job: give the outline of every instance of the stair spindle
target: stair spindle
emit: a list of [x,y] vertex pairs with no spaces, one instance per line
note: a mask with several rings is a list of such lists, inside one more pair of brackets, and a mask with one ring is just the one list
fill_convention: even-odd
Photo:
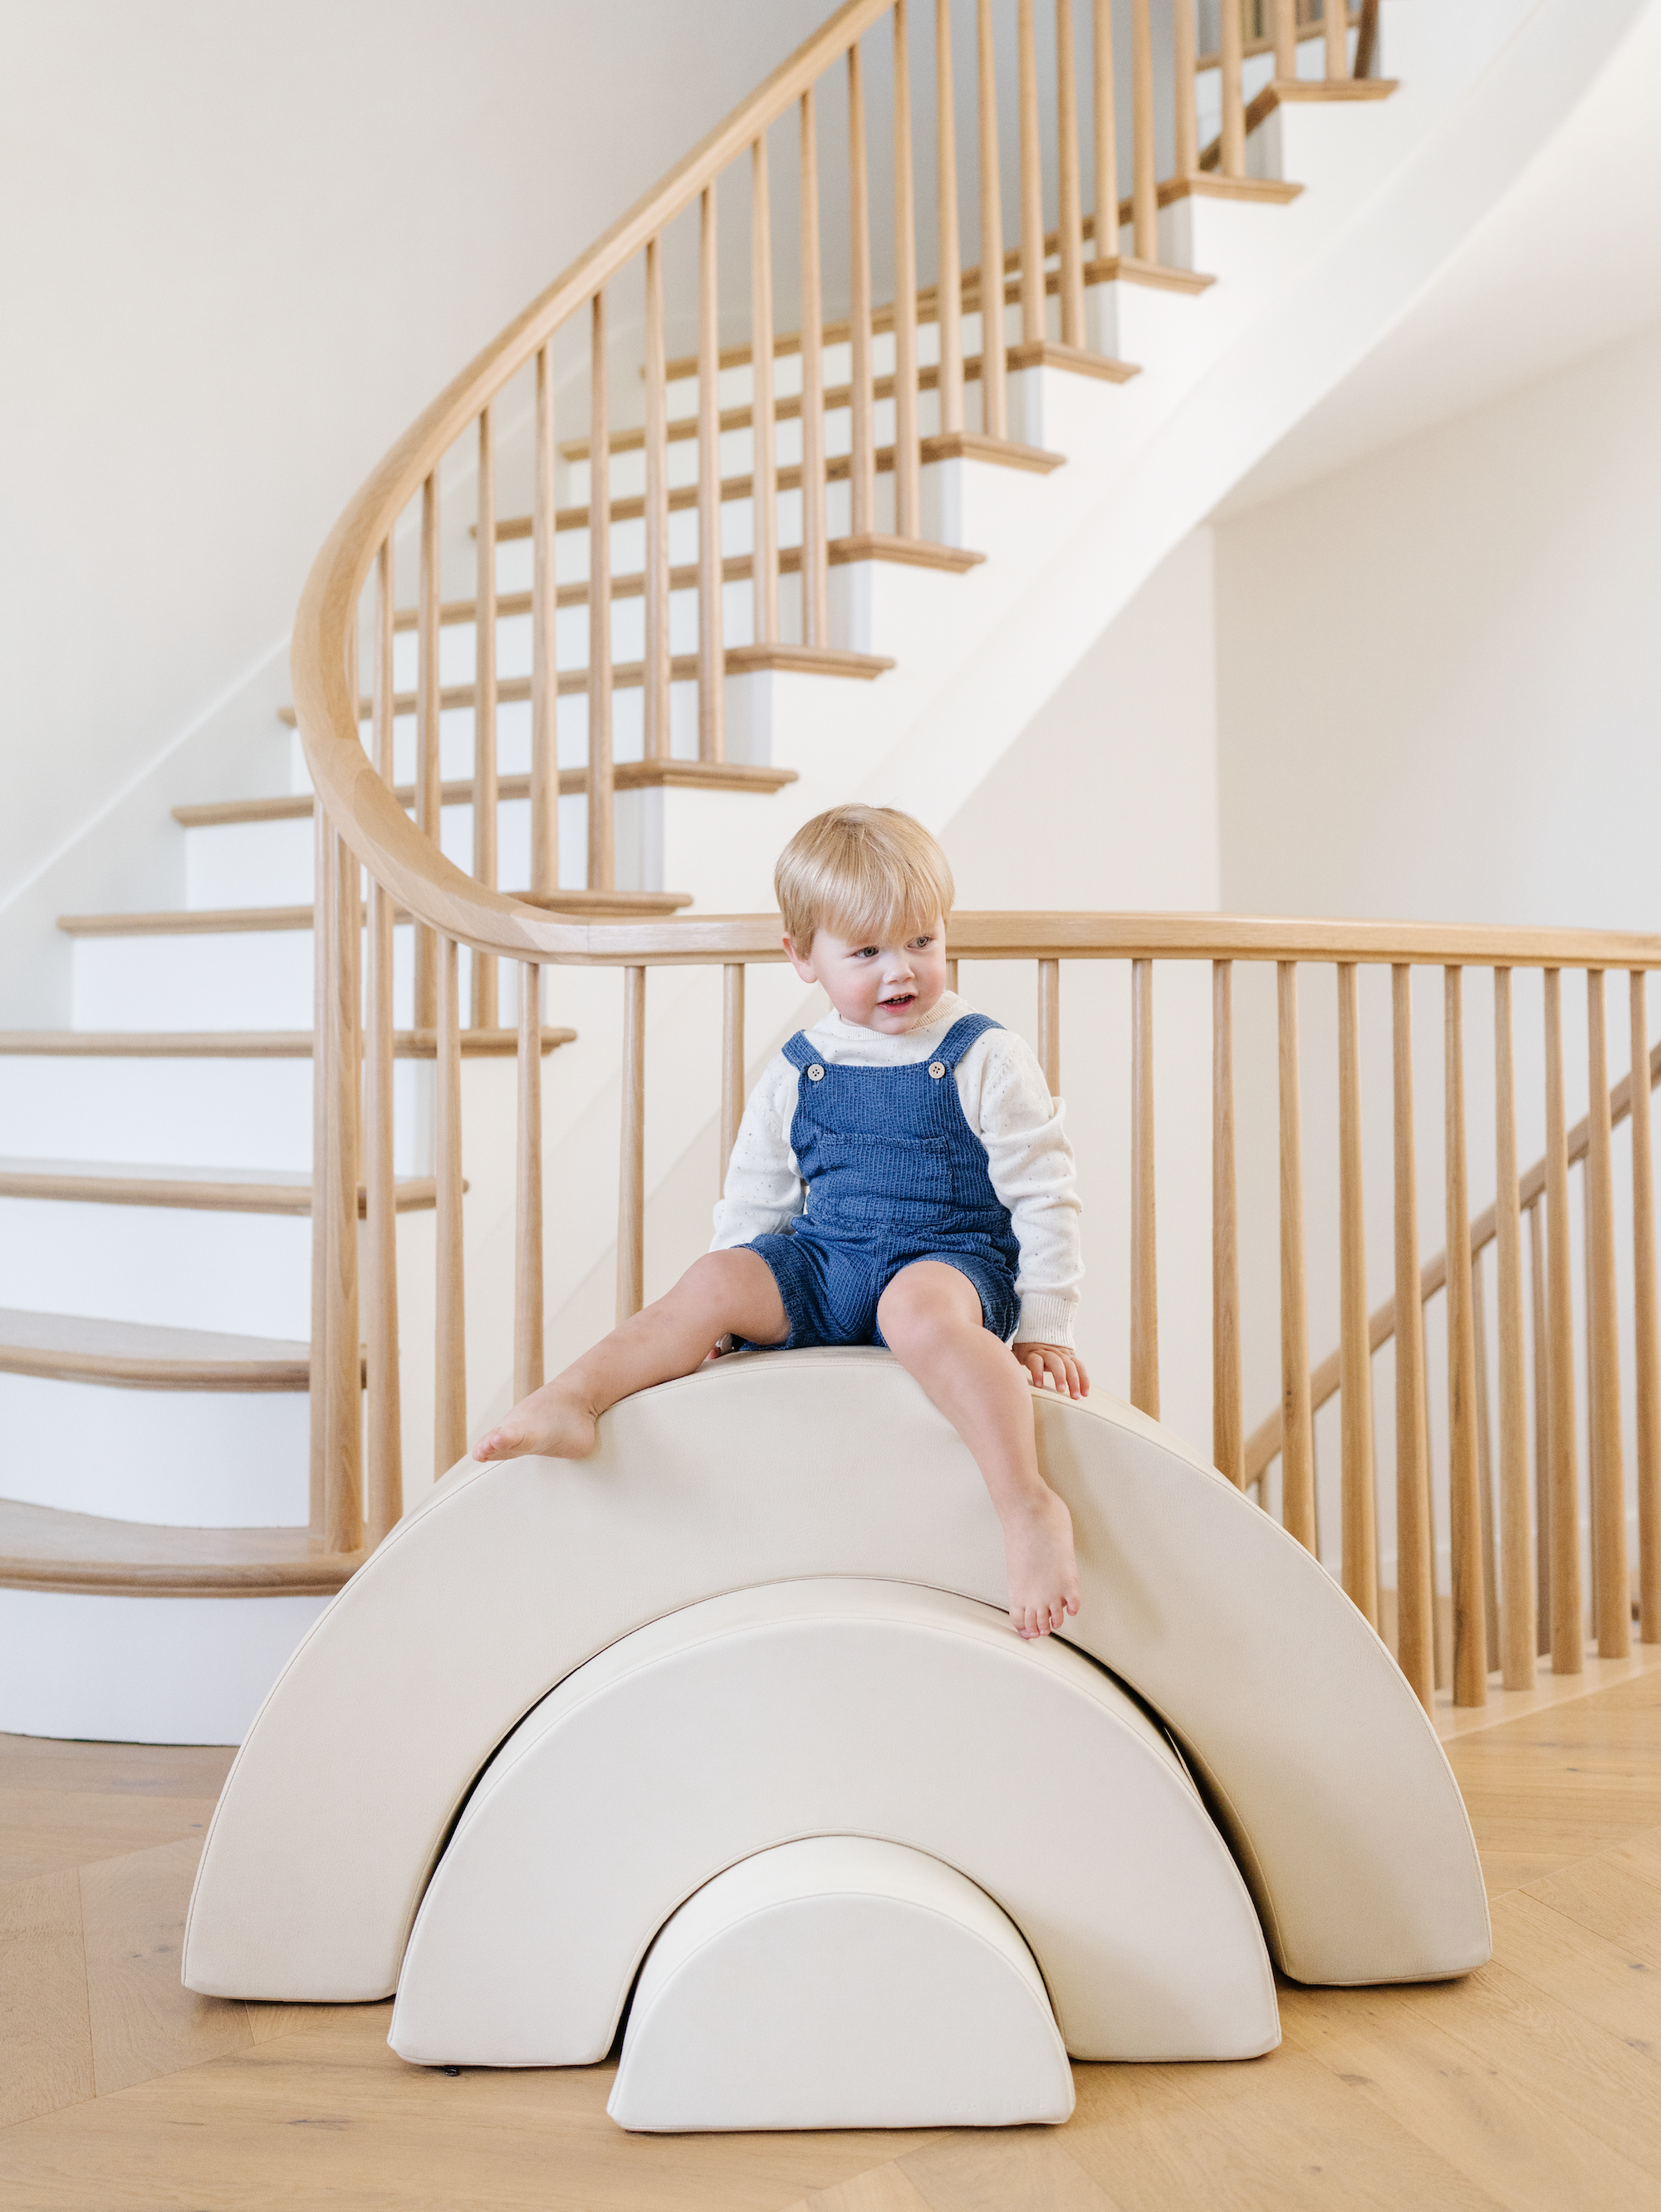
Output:
[[1579,1542],[1570,1223],[1562,1051],[1561,969],[1549,967],[1544,972],[1546,1067],[1548,1271],[1548,1382],[1551,1497],[1550,1500],[1552,1662],[1554,1674],[1583,1673],[1585,1632]]
[[327,1054],[330,1128],[328,1158],[330,1186],[324,1200],[331,1214],[327,1292],[328,1407],[324,1541],[336,1553],[358,1551],[363,1543],[362,1407],[358,1250],[359,1116],[361,1049],[360,1006],[361,900],[359,862],[344,840],[331,833],[328,839],[332,872],[330,1035]]
[[1592,1534],[1596,1559],[1597,1632],[1600,1658],[1625,1657],[1630,1654],[1631,1630],[1619,1356],[1619,1320],[1603,972],[1591,969],[1586,972],[1590,1138],[1585,1187],[1587,1217],[1587,1301],[1591,1337],[1587,1389],[1596,1413],[1591,1425]]
[[721,1109],[720,1112],[719,1187],[724,1192],[728,1168],[736,1143],[745,1103],[745,968],[743,963],[724,965]]
[[803,94],[800,104],[800,170],[802,396],[802,633],[805,644],[822,647],[829,644],[823,382],[821,283],[815,94],[811,86]]
[[1290,80],[1297,76],[1295,0],[1269,0],[1275,76],[1281,81]]
[[1485,1269],[1483,1253],[1473,1251],[1471,1276],[1474,1347],[1474,1403],[1476,1434],[1476,1456],[1480,1510],[1485,1645],[1490,1665],[1497,1664],[1501,1647],[1498,1570],[1494,1525],[1490,1404],[1488,1373]]
[[603,286],[592,297],[591,310],[589,529],[589,647],[587,772],[587,879],[590,889],[611,890],[615,884],[615,769],[613,758],[609,439],[605,291]]
[[1213,961],[1212,1211],[1213,1246],[1212,1314],[1214,1462],[1218,1468],[1240,1489],[1245,1484],[1240,1323],[1240,1289],[1233,1056],[1232,961]]
[[615,1317],[619,1325],[640,1310],[644,1302],[644,1102],[646,989],[647,969],[642,965],[624,969],[624,1018],[620,1127],[619,1221],[617,1247]]
[[1373,1626],[1378,1626],[1377,1529],[1371,1349],[1367,1307],[1357,967],[1343,962],[1337,967],[1339,1066],[1340,1331],[1343,1524],[1342,1535],[1343,1582],[1346,1593]]
[[[421,509],[417,633],[415,821],[418,828],[435,846],[440,842],[441,798],[439,720],[441,695],[439,661],[441,600],[439,485],[436,469],[423,480]],[[416,1028],[433,1026],[436,999],[433,932],[426,925],[415,928],[415,1020]]]
[[518,1080],[515,1188],[515,1259],[512,1395],[516,1402],[540,1387],[544,1378],[543,1182],[541,1028],[541,968],[532,962],[518,966]]
[[646,379],[644,557],[644,753],[648,760],[660,762],[670,758],[671,749],[667,376],[664,320],[664,290],[661,237],[649,240],[645,249]]
[[895,218],[894,333],[895,532],[900,538],[915,538],[921,535],[920,471],[918,401],[917,269],[907,0],[893,0]]
[[557,611],[555,412],[555,382],[550,343],[543,343],[536,355],[532,538],[533,549],[530,814],[531,889],[541,896],[554,892],[560,885],[556,618]]
[[1154,1419],[1160,1418],[1155,1144],[1155,1089],[1153,1025],[1153,964],[1150,959],[1132,961],[1131,1277],[1131,1401]]
[[858,40],[849,47],[847,58],[849,114],[851,428],[851,532],[857,538],[875,531],[875,432],[872,359],[870,246],[863,64]]
[[700,204],[698,393],[699,638],[699,755],[706,763],[724,759],[724,666],[722,592],[724,571],[721,537],[718,309],[716,195],[713,183],[703,188]]
[[1082,270],[1082,238],[1076,78],[1072,0],[1056,0],[1058,137],[1058,230],[1060,334],[1062,343],[1082,349],[1084,343],[1084,290]]
[[1548,1373],[1549,1309],[1547,1290],[1544,1201],[1537,1195],[1529,1208],[1531,1313],[1533,1351],[1532,1370],[1532,1412],[1534,1457],[1536,1617],[1534,1648],[1537,1658],[1550,1655],[1552,1623],[1550,1509],[1552,1480]]
[[1661,1330],[1658,1327],[1654,1214],[1651,1089],[1645,972],[1637,969],[1629,979],[1635,1382],[1640,1642],[1661,1642]]
[[1008,437],[1007,373],[1004,338],[1004,255],[1003,233],[996,65],[990,0],[977,0],[977,36],[979,194],[979,290],[981,330],[982,428],[985,435],[1001,440]]
[[1154,70],[1149,0],[1131,0],[1132,134],[1132,204],[1134,252],[1138,260],[1150,264],[1158,262],[1156,155]]
[[[498,860],[496,517],[493,406],[487,404],[478,418],[478,477],[476,545],[474,768],[472,801],[474,878],[488,888],[497,888]],[[498,1024],[498,964],[495,957],[475,951],[472,960],[470,1024],[476,1029],[494,1029]]]
[[1494,969],[1495,1128],[1496,1132],[1496,1280],[1498,1302],[1500,1614],[1500,1658],[1506,1690],[1533,1688],[1537,1642],[1534,1535],[1531,1526],[1520,1221],[1515,1119],[1512,971],[1507,967]]
[[330,1243],[333,1219],[324,1195],[332,1187],[330,1158],[332,1124],[330,1112],[330,985],[333,830],[323,805],[314,804],[312,811],[314,1056],[312,1085],[312,1214],[309,1389],[309,1532],[322,1540],[325,1528],[328,1439]]
[[961,432],[965,426],[961,321],[962,283],[958,211],[951,0],[936,0],[936,106],[939,429],[945,434]]
[[1450,1520],[1454,1630],[1453,1694],[1455,1705],[1476,1707],[1487,1703],[1487,1662],[1477,1440],[1475,1411],[1476,1366],[1464,1103],[1462,968],[1451,964],[1444,969],[1445,1049],[1445,1180],[1447,1299]]
[[1349,74],[1347,0],[1324,0],[1323,21],[1325,41],[1325,76],[1330,82],[1346,80]]
[[[1199,167],[1196,102],[1196,32],[1193,0],[1172,0],[1173,70],[1174,112],[1173,150],[1174,169],[1179,179],[1195,175]],[[1225,12],[1230,0],[1224,0]]]
[[440,936],[438,945],[435,1094],[434,1110],[435,1212],[434,1475],[442,1475],[465,1455],[467,1446],[464,1317],[463,1188],[458,943],[453,938]]
[[[1018,0],[1017,25],[1018,66],[1018,158],[1020,223],[1020,291],[1022,346],[1041,343],[1046,337],[1046,246],[1042,196],[1042,167],[1034,12],[1034,0]],[[983,284],[990,273],[983,267]]]
[[761,133],[751,146],[752,364],[752,571],[755,641],[773,644],[779,637],[779,542],[777,489],[773,313],[768,166],[766,135]]
[[1393,1075],[1397,1660],[1403,1673],[1428,1711],[1433,1707],[1434,1683],[1434,1610],[1428,1406],[1418,1226],[1412,1039],[1411,968],[1392,966],[1392,1072]]
[[[365,1008],[367,1033],[363,1083],[363,1170],[366,1220],[363,1239],[367,1396],[366,1416],[367,1540],[373,1547],[394,1527],[403,1511],[394,1158],[393,899],[372,874],[368,887]],[[375,605],[376,645],[373,674],[373,761],[377,773],[391,784],[393,762],[393,547],[389,535],[377,556]],[[481,576],[488,566],[482,514],[480,545]],[[488,564],[494,580],[494,542],[490,543]]]
[[1221,0],[1220,64],[1222,112],[1219,173],[1224,178],[1237,179],[1244,176],[1246,150],[1243,19],[1239,0]]
[[[1098,264],[1117,260],[1120,247],[1112,0],[1093,0],[1093,108],[1094,168],[1093,229],[1094,258]],[[1225,12],[1232,0],[1224,0]]]
[[1318,1551],[1309,1361],[1298,1042],[1297,963],[1277,962],[1277,998],[1279,1062],[1281,1338],[1282,1387],[1282,1524],[1308,1550]]

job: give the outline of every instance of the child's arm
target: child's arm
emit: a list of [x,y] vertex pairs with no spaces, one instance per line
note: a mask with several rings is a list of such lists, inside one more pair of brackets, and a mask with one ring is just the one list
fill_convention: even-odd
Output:
[[966,1110],[987,1152],[990,1177],[999,1200],[1009,1209],[1021,1256],[1015,1286],[1021,1301],[1015,1350],[1040,1379],[1034,1359],[1064,1389],[1088,1383],[1072,1352],[1073,1328],[1082,1285],[1081,1209],[1074,1157],[1064,1129],[1064,1109],[1052,1098],[1036,1057],[1020,1038],[1009,1030],[994,1030],[963,1065]]
[[767,1066],[748,1103],[727,1169],[722,1197],[715,1209],[712,1251],[743,1245],[761,1234],[781,1231],[803,1210],[804,1194],[789,1137],[797,1101],[797,1072],[781,1054]]

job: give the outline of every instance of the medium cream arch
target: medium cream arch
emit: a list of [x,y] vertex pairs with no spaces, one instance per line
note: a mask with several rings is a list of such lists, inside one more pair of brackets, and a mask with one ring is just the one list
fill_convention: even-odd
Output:
[[[907,1581],[1002,1606],[1006,1597],[999,1533],[975,1467],[953,1431],[886,1352],[855,1350],[734,1357],[623,1402],[604,1419],[597,1453],[581,1464],[534,1459],[454,1469],[366,1564],[296,1652],[249,1732],[217,1807],[194,1892],[183,1954],[186,1985],[207,1994],[295,2001],[370,2000],[391,1993],[427,1879],[474,1778],[517,1721],[579,1665],[646,1623],[727,1590],[820,1575]],[[1043,1395],[1034,1401],[1041,1464],[1073,1511],[1082,1605],[1069,1638],[1145,1697],[1179,1737],[1251,1886],[1273,1957],[1295,1980],[1347,1984],[1446,1977],[1481,1965],[1491,1950],[1485,1893],[1467,1816],[1434,1732],[1381,1643],[1318,1565],[1260,1510],[1158,1425],[1099,1392],[1082,1405]]]

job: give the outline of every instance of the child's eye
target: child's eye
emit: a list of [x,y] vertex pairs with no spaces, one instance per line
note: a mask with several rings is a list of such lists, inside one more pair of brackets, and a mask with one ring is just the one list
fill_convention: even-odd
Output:
[[860,960],[869,960],[877,957],[879,949],[874,946],[867,946],[858,951],[854,957]]

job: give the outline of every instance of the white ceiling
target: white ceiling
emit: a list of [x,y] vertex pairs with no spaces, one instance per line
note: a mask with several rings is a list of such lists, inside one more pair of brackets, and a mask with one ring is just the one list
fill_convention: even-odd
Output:
[[1653,121],[1661,94],[1661,4],[1649,8],[1580,103],[1492,214],[1452,255],[1377,348],[1249,474],[1215,511],[1220,520],[1271,501],[1661,322],[1661,136]]

